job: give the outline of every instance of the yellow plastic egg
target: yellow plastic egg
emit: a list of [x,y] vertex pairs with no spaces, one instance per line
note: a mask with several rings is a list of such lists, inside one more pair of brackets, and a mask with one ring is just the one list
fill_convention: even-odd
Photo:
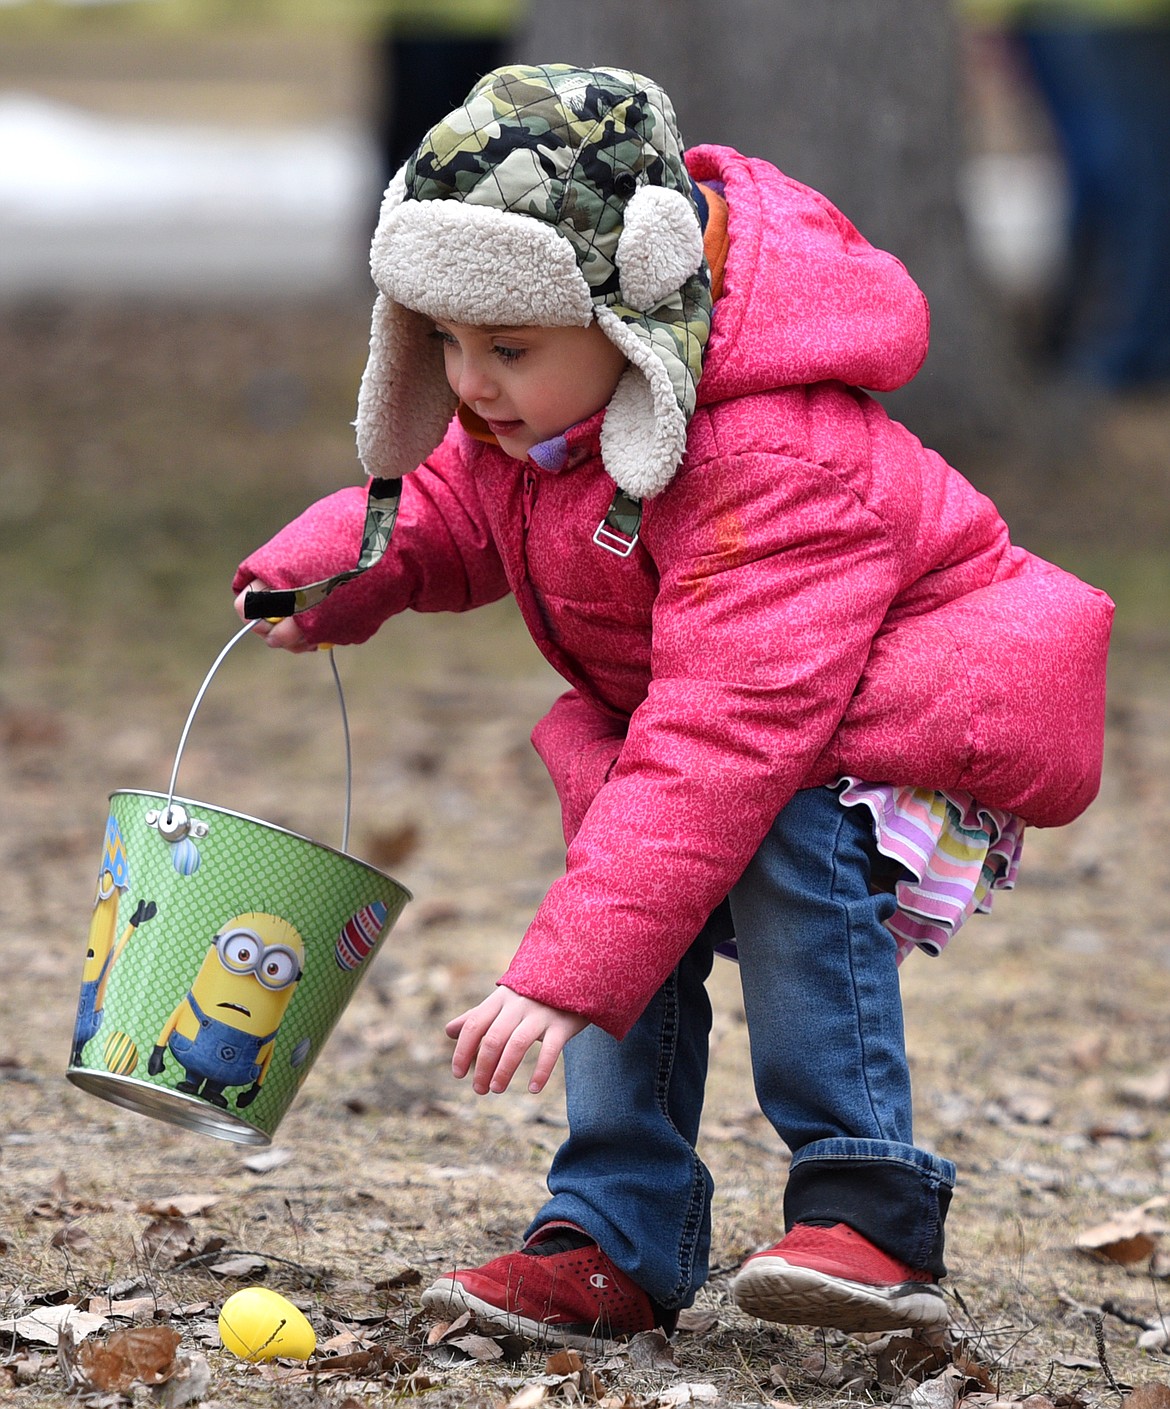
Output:
[[302,1312],[284,1297],[269,1289],[256,1287],[242,1289],[228,1298],[221,1310],[218,1326],[223,1345],[236,1356],[249,1361],[265,1361],[280,1357],[306,1361],[313,1353],[317,1340],[312,1327]]

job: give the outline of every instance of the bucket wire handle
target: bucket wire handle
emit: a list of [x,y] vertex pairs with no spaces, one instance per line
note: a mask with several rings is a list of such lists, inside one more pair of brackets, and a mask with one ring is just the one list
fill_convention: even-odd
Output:
[[[246,623],[219,652],[196,695],[181,734],[168,789],[167,803],[157,822],[162,832],[174,840],[186,834],[187,818],[176,819],[173,805],[179,767],[193,719],[217,670],[233,647],[253,630],[254,623],[263,617],[272,620],[295,615],[320,604],[332,591],[376,566],[386,554],[397,518],[402,488],[401,478],[373,478],[369,481],[361,546],[356,566],[309,585],[281,590],[249,590],[244,597],[243,613]],[[338,696],[344,736],[346,768],[345,809],[341,850],[348,853],[352,796],[352,754],[347,711],[333,649],[328,648],[330,664]]]
[[[166,805],[159,817],[160,830],[174,824],[173,803],[181,760],[194,719],[207,690],[218,670],[232,649],[246,636],[254,632],[254,621],[249,621],[227,643],[218,654],[197,692],[180,735],[168,788]],[[339,702],[345,748],[345,807],[341,847],[342,852],[348,853],[352,799],[352,754],[348,715],[334,651],[330,648],[327,652]]]

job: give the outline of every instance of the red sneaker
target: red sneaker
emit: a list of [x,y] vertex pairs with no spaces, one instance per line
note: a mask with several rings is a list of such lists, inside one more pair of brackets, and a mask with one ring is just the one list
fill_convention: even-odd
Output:
[[659,1311],[649,1297],[621,1271],[594,1242],[572,1225],[550,1224],[537,1231],[521,1251],[499,1257],[477,1269],[458,1269],[434,1282],[422,1295],[423,1307],[446,1318],[471,1311],[484,1321],[543,1342],[549,1341],[586,1350],[607,1339],[620,1339],[657,1327],[674,1318]]
[[950,1320],[944,1296],[931,1273],[910,1268],[887,1255],[844,1223],[828,1227],[797,1224],[774,1246],[748,1258],[734,1280],[731,1291],[739,1308],[764,1320],[788,1324],[836,1328],[848,1331],[883,1331],[904,1328],[938,1328]]

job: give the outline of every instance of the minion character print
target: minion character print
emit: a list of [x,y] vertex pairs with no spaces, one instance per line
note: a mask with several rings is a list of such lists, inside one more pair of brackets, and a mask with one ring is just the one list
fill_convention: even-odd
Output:
[[69,1065],[80,1065],[84,1047],[97,1033],[101,1026],[107,985],[113,968],[129,940],[139,926],[154,918],[158,910],[154,903],[140,900],[123,933],[116,940],[120,898],[130,885],[129,866],[124,841],[116,818],[111,814],[107,821],[102,861],[99,870],[96,894],[91,922]]
[[246,1087],[234,1097],[237,1109],[247,1108],[258,1095],[271,1064],[277,1033],[303,971],[305,952],[303,939],[290,922],[271,914],[248,912],[228,920],[214,937],[188,993],[171,1014],[158,1037],[146,1068],[151,1076],[163,1074],[167,1050],[186,1073],[175,1089],[201,1098],[222,1109],[228,1109],[227,1087]]

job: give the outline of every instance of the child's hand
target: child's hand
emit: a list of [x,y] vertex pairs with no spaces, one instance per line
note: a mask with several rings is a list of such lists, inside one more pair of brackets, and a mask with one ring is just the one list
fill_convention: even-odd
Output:
[[[260,620],[255,623],[254,631],[264,638],[268,646],[287,650],[294,653],[308,652],[315,648],[307,642],[295,617],[288,617],[275,622]],[[240,618],[244,621],[244,599],[250,591],[268,591],[268,585],[255,579],[235,599],[235,608]]]
[[450,1021],[446,1026],[447,1036],[458,1039],[451,1066],[456,1079],[465,1077],[474,1063],[473,1089],[480,1095],[505,1091],[531,1045],[539,1043],[542,1047],[528,1089],[535,1094],[544,1088],[567,1041],[588,1025],[588,1019],[523,997],[500,985],[486,1000]]

